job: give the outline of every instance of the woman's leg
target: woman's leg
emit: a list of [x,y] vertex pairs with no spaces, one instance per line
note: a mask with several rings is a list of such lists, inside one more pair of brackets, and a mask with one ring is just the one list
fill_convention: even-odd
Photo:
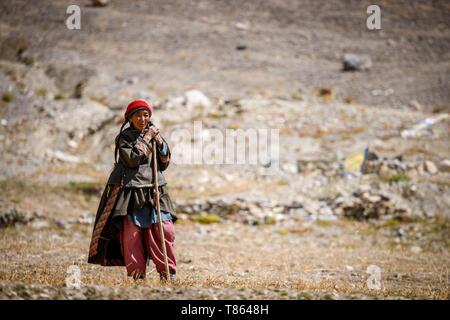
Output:
[[122,253],[124,258],[125,263],[128,276],[133,276],[135,279],[140,278],[145,278],[146,268],[146,257],[145,250],[143,244],[143,230],[137,226],[125,216],[123,220],[123,224],[120,238],[121,242]]
[[[163,252],[160,235],[159,226],[157,222],[156,224],[152,224],[150,228],[145,229],[145,233],[144,240],[154,263],[158,272],[161,273],[161,272],[165,273],[164,257]],[[170,274],[176,274],[176,262],[174,248],[175,233],[174,228],[172,220],[162,221],[163,227],[164,235],[166,246],[169,269]]]

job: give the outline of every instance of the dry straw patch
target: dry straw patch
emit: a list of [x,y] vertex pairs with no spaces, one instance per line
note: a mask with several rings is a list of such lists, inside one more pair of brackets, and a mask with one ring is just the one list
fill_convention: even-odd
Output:
[[[281,235],[275,232],[277,226],[255,227],[224,223],[206,226],[188,223],[177,225],[177,237],[176,248],[178,255],[179,271],[177,281],[170,286],[181,288],[195,287],[263,290],[268,288],[281,291],[334,292],[341,294],[362,294],[381,298],[393,296],[448,299],[448,254],[442,256],[429,252],[413,258],[408,249],[393,249],[386,243],[374,244],[370,241],[356,240],[349,232],[356,231],[351,227],[341,236],[357,242],[355,246],[347,246],[344,241],[335,241],[330,237],[331,247],[318,245],[317,232],[323,232],[321,226],[303,235],[292,233]],[[136,283],[125,275],[124,268],[118,267],[107,268],[86,264],[86,258],[90,229],[87,225],[68,230],[50,229],[37,231],[25,226],[1,230],[0,238],[2,242],[0,280],[10,282],[18,281],[64,287],[68,267],[73,264],[78,265],[82,273],[81,283],[88,285],[127,288],[136,286],[144,288],[160,288],[161,284],[151,262],[147,272],[147,279]],[[368,276],[366,269],[369,264],[377,264],[382,269],[381,290],[370,290],[366,284]],[[353,272],[346,270],[347,265],[352,266]]]

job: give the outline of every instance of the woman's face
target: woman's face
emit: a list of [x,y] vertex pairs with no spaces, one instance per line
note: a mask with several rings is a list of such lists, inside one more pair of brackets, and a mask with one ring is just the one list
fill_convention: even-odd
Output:
[[137,111],[131,115],[130,120],[134,127],[139,130],[141,131],[146,127],[149,122],[150,118],[150,115],[148,111],[146,110],[139,110]]

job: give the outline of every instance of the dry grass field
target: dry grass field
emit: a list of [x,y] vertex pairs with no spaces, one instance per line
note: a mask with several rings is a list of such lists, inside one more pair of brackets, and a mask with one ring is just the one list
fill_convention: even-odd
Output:
[[[18,206],[25,207],[30,204],[37,210],[57,197],[66,199],[52,212],[52,219],[47,226],[18,225],[0,230],[0,240],[2,244],[0,251],[0,298],[92,298],[99,299],[142,298],[155,299],[162,298],[227,299],[310,299],[421,298],[448,299],[450,257],[448,248],[449,224],[444,219],[439,226],[424,221],[411,223],[412,228],[430,236],[419,242],[412,239],[399,243],[390,235],[386,233],[387,226],[379,227],[368,223],[345,220],[308,222],[297,221],[296,226],[273,225],[253,226],[227,221],[211,224],[200,224],[186,219],[176,223],[176,250],[178,261],[178,278],[173,284],[161,284],[152,263],[148,266],[146,279],[135,282],[127,277],[123,267],[103,267],[87,264],[86,259],[92,224],[74,224],[63,228],[52,222],[62,218],[78,217],[76,208],[95,209],[97,197],[72,187],[67,189],[35,185],[31,187],[21,184],[10,183],[2,186],[2,194],[13,194],[23,187],[30,196],[26,199],[16,199]],[[66,278],[72,276],[69,268],[73,264],[80,269],[81,291],[72,290],[66,286]],[[380,267],[380,287],[369,289],[368,280],[372,275],[368,269],[371,264]],[[416,252],[417,242],[422,250]]]

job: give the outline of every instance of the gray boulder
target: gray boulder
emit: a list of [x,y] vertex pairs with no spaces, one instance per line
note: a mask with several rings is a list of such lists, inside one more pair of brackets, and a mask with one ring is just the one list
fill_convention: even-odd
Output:
[[364,71],[368,70],[372,67],[372,63],[371,58],[367,55],[361,55],[348,53],[344,55],[343,60],[343,71]]

